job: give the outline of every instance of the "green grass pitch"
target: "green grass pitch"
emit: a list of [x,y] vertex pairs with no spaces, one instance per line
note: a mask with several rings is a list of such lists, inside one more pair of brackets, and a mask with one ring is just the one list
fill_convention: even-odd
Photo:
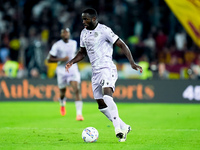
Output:
[[[120,116],[127,124],[131,125],[132,130],[128,135],[127,141],[123,143],[119,143],[117,138],[115,137],[113,125],[103,114],[98,111],[96,103],[85,102],[83,106],[83,113],[85,120],[81,122],[75,121],[75,107],[74,102],[68,102],[66,106],[67,110],[67,115],[63,117],[60,115],[58,102],[0,102],[0,150],[88,150],[149,150],[200,150],[200,104],[146,104],[124,103],[117,103]],[[81,136],[83,129],[90,126],[95,127],[99,132],[99,138],[96,143],[86,143],[82,140]]]

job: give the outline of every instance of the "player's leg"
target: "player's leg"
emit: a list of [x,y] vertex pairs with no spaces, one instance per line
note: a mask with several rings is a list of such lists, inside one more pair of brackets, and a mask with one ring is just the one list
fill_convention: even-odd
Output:
[[65,94],[67,89],[66,88],[67,84],[66,80],[66,76],[62,74],[59,73],[59,71],[57,71],[57,81],[58,87],[60,90],[60,96],[59,100],[60,104],[60,112],[63,117],[66,113],[65,107],[66,101],[66,99]]
[[[98,104],[98,108],[112,123],[112,120],[110,112],[108,108],[103,99],[98,99],[96,100]],[[126,141],[127,135],[131,130],[131,127],[122,121],[120,117],[119,116],[120,123],[120,127],[123,133],[124,133],[123,137],[118,140],[121,142],[122,142]]]
[[98,103],[98,107],[99,111],[101,111],[112,123],[112,119],[109,111],[108,108],[103,99],[96,99],[97,103]]
[[[108,108],[103,99],[98,99],[96,100],[98,104],[98,108],[112,123],[112,120],[110,112]],[[127,126],[126,125],[121,119],[122,118],[119,118],[120,122],[120,127],[121,129]]]
[[66,88],[62,88],[61,90],[60,88],[60,100],[59,98],[60,105],[60,112],[63,117],[66,113],[65,107],[66,101],[65,92],[66,94]]
[[[99,108],[100,111],[111,121],[112,121],[117,133],[118,134],[119,132],[119,136],[122,137],[123,135],[123,134],[120,127],[121,123],[123,126],[124,122],[119,118],[118,111],[118,110],[115,103],[114,102],[112,98],[112,94],[114,90],[111,90],[113,89],[109,87],[115,87],[112,85],[116,82],[115,81],[114,79],[114,83],[111,78],[112,74],[109,73],[109,70],[111,69],[102,69],[101,72],[93,74],[92,79],[92,86],[94,98],[95,98],[98,104]],[[105,96],[103,96],[102,89],[105,85],[108,86],[109,90],[110,93],[108,94],[108,92],[104,92],[105,94],[110,95],[111,96],[107,96],[109,98],[105,98],[107,97]],[[118,117],[113,117],[115,114],[116,112],[117,116]],[[118,76],[114,76],[115,78]],[[114,108],[113,106],[114,104]],[[117,134],[117,138],[118,136]],[[113,119],[114,118],[116,119]]]
[[[115,90],[115,83],[117,79],[117,70],[115,69],[105,69],[104,71],[103,69],[103,74],[102,79],[103,83],[102,85],[103,99],[106,104],[107,105],[112,118],[112,121],[115,128],[116,136],[118,132],[119,134],[119,136],[117,136],[121,139],[119,141],[121,142],[122,139],[125,139],[124,142],[126,139],[126,134],[125,130],[126,132],[129,126],[123,122],[119,116],[118,109],[116,104],[113,99],[112,95]],[[121,138],[121,132],[123,132],[123,138]]]
[[70,81],[70,84],[73,89],[75,100],[76,114],[76,120],[81,121],[85,120],[84,119],[82,115],[82,110],[83,104],[81,95],[81,91],[79,82],[75,81]]
[[112,88],[108,87],[104,87],[103,90],[103,99],[105,103],[108,107],[111,117],[113,124],[115,128],[116,137],[120,138],[120,140],[123,136],[123,132],[121,130],[120,124],[120,120],[118,112],[118,110],[117,106],[112,97],[112,92],[113,94]]
[[102,88],[100,84],[99,84],[101,80],[101,75],[100,77],[99,73],[95,74],[93,74],[92,79],[92,87],[94,98],[98,104],[98,108],[100,112],[101,112],[111,121],[112,121],[110,113],[107,106],[104,101],[103,99]]
[[[96,100],[98,104],[98,108],[112,123],[112,119],[108,108],[103,99],[98,99]],[[120,127],[122,129],[126,127],[127,126],[126,123],[124,123],[121,119],[122,118],[118,118],[120,119]]]
[[[125,142],[127,137],[127,134],[131,131],[131,127],[122,121],[120,117],[119,118],[118,110],[117,106],[112,97],[112,88],[103,88],[103,92],[104,94],[103,99],[107,106],[108,106],[107,110],[108,108],[108,112],[107,114],[111,113],[110,114],[110,117],[112,121],[115,128],[116,137],[120,138],[119,139],[119,142]],[[105,109],[104,110],[105,112]]]

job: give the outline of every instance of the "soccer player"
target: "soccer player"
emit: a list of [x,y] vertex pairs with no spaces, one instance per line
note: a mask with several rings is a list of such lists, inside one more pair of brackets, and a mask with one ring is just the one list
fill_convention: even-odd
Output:
[[66,87],[70,84],[73,89],[74,95],[75,96],[76,116],[76,120],[81,121],[85,120],[84,119],[82,115],[82,105],[83,105],[80,88],[80,75],[77,64],[72,66],[70,69],[70,73],[65,72],[65,66],[66,62],[74,57],[77,50],[77,42],[74,40],[70,39],[70,32],[69,28],[67,28],[61,30],[61,39],[55,43],[54,44],[51,49],[47,58],[48,62],[57,62],[58,65],[56,69],[58,86],[60,90],[60,100],[59,98],[60,104],[60,112],[63,117],[66,113],[65,107],[66,99],[65,95],[66,91]]
[[115,45],[122,49],[122,50],[128,59],[132,68],[136,70],[140,70],[142,73],[142,68],[135,63],[133,59],[130,51],[126,44],[108,27],[105,25],[98,23],[96,10],[92,8],[88,8],[82,12],[82,17],[83,23],[85,28],[82,31],[80,37],[80,49],[75,57],[67,63],[65,67],[66,71],[70,72],[70,68],[76,63],[82,60],[87,54],[89,58],[90,62],[92,66],[92,84],[93,94],[98,104],[98,108],[108,119],[112,121],[115,129],[115,134],[118,139],[119,137],[119,142],[123,142],[127,140],[126,139],[127,135],[131,129],[130,125],[128,125],[121,120],[119,116],[117,106],[112,97],[113,93],[115,89],[115,83],[118,77],[116,67],[112,60],[113,49],[113,45]]

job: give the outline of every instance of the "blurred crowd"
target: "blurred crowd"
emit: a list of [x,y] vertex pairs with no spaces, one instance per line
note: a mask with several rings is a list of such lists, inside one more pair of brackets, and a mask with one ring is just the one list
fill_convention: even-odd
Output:
[[[0,78],[4,77],[17,78],[51,78],[56,76],[48,73],[56,70],[51,70],[52,66],[45,61],[49,51],[53,43],[60,39],[60,29],[68,27],[71,31],[71,37],[79,43],[79,39],[80,33],[83,28],[81,17],[81,13],[85,8],[92,7],[96,9],[99,15],[99,22],[111,27],[113,31],[123,39],[129,47],[136,62],[140,64],[144,69],[144,73],[139,78],[144,79],[200,79],[200,48],[197,47],[168,7],[164,1],[154,0],[69,0],[0,0]],[[114,52],[113,57],[116,63],[119,72],[123,71],[123,65],[129,62],[122,53],[120,49],[114,48]],[[88,62],[87,57],[84,62]]]

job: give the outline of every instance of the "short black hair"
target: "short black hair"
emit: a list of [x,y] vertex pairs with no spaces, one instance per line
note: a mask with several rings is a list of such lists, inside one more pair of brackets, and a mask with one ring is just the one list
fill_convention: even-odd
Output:
[[92,17],[97,17],[97,11],[95,9],[91,8],[89,8],[85,9],[82,13],[87,13]]

